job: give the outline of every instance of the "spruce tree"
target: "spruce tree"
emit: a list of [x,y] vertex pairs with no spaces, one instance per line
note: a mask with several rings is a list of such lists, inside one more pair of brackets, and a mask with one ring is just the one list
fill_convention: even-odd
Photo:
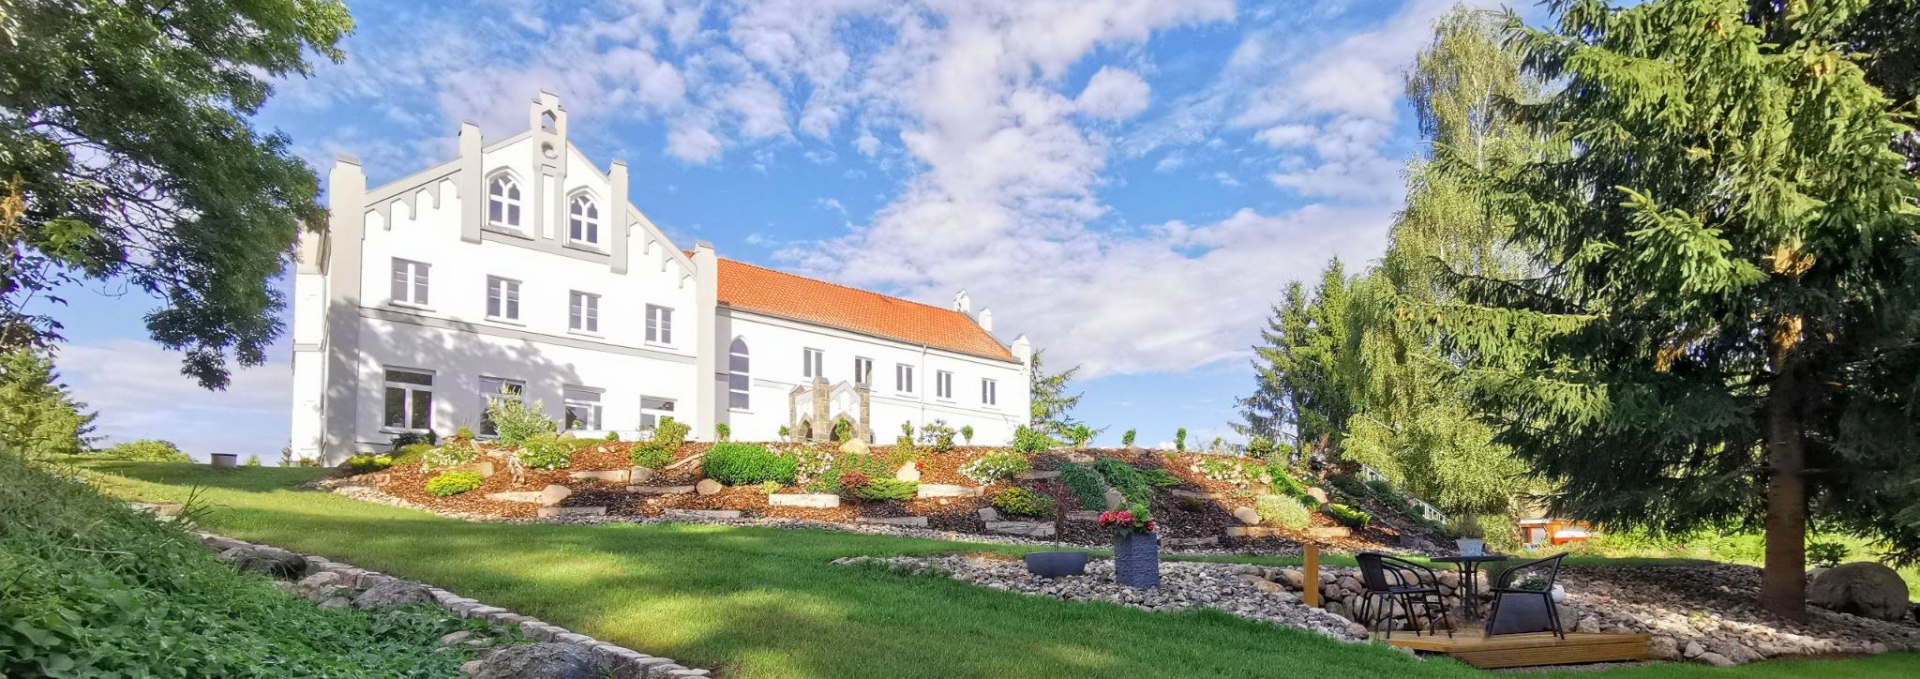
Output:
[[1036,350],[1033,355],[1030,368],[1030,425],[1045,432],[1056,440],[1068,440],[1073,428],[1080,423],[1071,416],[1071,411],[1081,400],[1082,394],[1068,392],[1068,385],[1081,367],[1076,366],[1055,374],[1046,374],[1043,362],[1044,350]]
[[1643,526],[1673,531],[1747,521],[1765,526],[1766,552],[1760,604],[1790,616],[1804,610],[1805,542],[1809,515],[1883,539],[1898,562],[1920,559],[1920,371],[1920,193],[1891,143],[1911,132],[1889,112],[1890,101],[1837,46],[1836,33],[1868,2],[1834,0],[1793,3],[1793,12],[1756,12],[1740,0],[1657,0],[1622,10],[1599,0],[1549,2],[1554,25],[1546,30],[1514,26],[1514,43],[1534,77],[1559,86],[1551,98],[1515,109],[1559,149],[1511,168],[1483,172],[1454,161],[1444,169],[1485,182],[1513,229],[1513,246],[1532,255],[1528,276],[1453,276],[1459,296],[1434,314],[1455,353],[1471,361],[1474,396],[1501,427],[1501,440],[1562,485],[1557,508],[1616,527]]
[[42,459],[58,455],[74,455],[85,451],[95,439],[93,435],[95,414],[87,412],[85,405],[74,400],[67,387],[60,382],[51,358],[41,351],[16,350],[0,354],[0,447],[28,459]]
[[1233,425],[1238,433],[1275,440],[1293,440],[1295,450],[1308,451],[1324,444],[1336,445],[1351,413],[1348,378],[1342,371],[1341,353],[1347,344],[1347,304],[1351,287],[1342,264],[1336,257],[1322,272],[1320,282],[1310,299],[1299,281],[1291,284],[1262,334],[1262,344],[1253,348],[1257,384],[1253,394],[1238,401],[1244,422]]

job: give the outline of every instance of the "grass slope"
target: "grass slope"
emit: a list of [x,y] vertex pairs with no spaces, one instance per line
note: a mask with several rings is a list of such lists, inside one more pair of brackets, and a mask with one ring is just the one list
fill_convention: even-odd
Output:
[[[195,484],[220,508],[206,522],[219,532],[339,559],[431,583],[645,652],[723,671],[730,679],[901,677],[1267,677],[1307,673],[1317,677],[1477,677],[1486,675],[1451,661],[1422,661],[1376,646],[1342,644],[1313,635],[1206,611],[1162,615],[1107,604],[1069,603],[983,589],[936,577],[899,574],[875,567],[834,567],[829,561],[849,555],[915,555],[987,551],[1018,553],[1018,548],[816,531],[681,525],[556,526],[472,524],[290,488],[318,473],[314,470],[260,468],[222,472],[188,465],[99,464],[116,492],[148,500],[182,499]],[[1810,664],[1770,663],[1731,671],[1685,666],[1648,667],[1619,673],[1623,677],[1772,677],[1819,671],[1862,677],[1912,676],[1920,670],[1920,655]]]

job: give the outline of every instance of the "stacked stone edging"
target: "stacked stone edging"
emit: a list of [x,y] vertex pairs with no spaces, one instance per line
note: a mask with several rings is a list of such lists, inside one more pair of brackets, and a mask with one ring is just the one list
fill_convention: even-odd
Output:
[[[196,533],[203,544],[242,568],[296,582],[288,588],[316,600],[322,608],[354,607],[369,608],[429,601],[464,619],[482,619],[496,626],[517,628],[523,635],[550,644],[572,646],[591,654],[601,668],[619,679],[677,679],[712,676],[709,670],[688,668],[668,658],[655,657],[570,631],[562,627],[458,595],[450,591],[320,557],[207,533]],[[471,674],[482,671],[486,663],[483,659],[464,668]]]

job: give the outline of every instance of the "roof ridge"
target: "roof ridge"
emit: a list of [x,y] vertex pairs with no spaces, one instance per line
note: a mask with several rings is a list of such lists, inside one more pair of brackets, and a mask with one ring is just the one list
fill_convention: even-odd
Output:
[[876,296],[912,305],[923,307],[937,311],[962,315],[972,321],[972,317],[957,310],[907,299],[896,296],[834,282],[814,277],[797,274],[751,263],[736,259],[716,257],[722,260],[776,274],[799,278],[849,291]]

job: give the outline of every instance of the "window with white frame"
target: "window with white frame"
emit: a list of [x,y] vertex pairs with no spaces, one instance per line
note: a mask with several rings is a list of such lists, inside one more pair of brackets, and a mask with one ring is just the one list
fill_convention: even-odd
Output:
[[520,281],[492,276],[487,278],[487,303],[486,314],[490,319],[520,320]]
[[570,330],[592,333],[598,333],[598,303],[601,296],[577,291],[571,291],[569,307],[569,326]]
[[488,198],[488,225],[498,227],[517,229],[521,228],[521,209],[522,205],[521,190],[517,183],[510,174],[500,173],[489,179]]
[[598,246],[600,242],[599,234],[600,226],[599,210],[591,196],[583,193],[574,196],[569,203],[569,240],[574,243]]
[[803,377],[810,380],[817,377],[824,377],[824,352],[818,349],[804,348],[802,365],[803,369]]
[[872,384],[873,363],[872,359],[857,356],[854,360],[854,380],[857,385],[870,388]]
[[729,374],[728,383],[729,408],[733,410],[746,410],[750,408],[750,359],[747,345],[742,338],[735,338],[730,346],[728,369]]
[[936,371],[936,397],[944,399],[952,399],[952,373],[948,371]]
[[568,431],[596,431],[602,429],[602,393],[598,390],[576,387],[565,387],[563,391],[565,410],[564,429]]
[[901,393],[910,394],[914,392],[914,367],[908,364],[896,364],[896,391]]
[[665,344],[672,344],[672,308],[654,305],[646,305],[646,321],[645,340],[650,343]]
[[655,430],[662,418],[675,416],[675,400],[661,397],[641,396],[641,429],[647,431]]
[[997,404],[997,381],[990,379],[983,379],[981,385],[981,394],[982,404],[990,406]]
[[392,258],[391,303],[424,306],[429,305],[429,264],[398,258]]
[[495,377],[481,376],[479,387],[480,404],[482,409],[480,436],[498,436],[498,431],[489,414],[493,403],[503,400],[511,400],[524,403],[524,391],[525,385],[523,381]]
[[433,402],[433,374],[423,371],[395,368],[385,368],[385,383],[384,424],[386,428],[413,431],[425,431],[432,427],[431,417]]

